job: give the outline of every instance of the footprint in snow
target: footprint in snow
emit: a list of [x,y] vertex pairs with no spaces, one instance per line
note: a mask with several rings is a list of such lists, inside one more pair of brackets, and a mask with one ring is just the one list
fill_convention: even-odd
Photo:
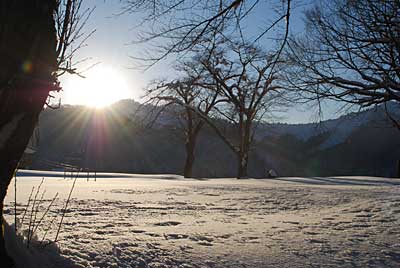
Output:
[[160,226],[175,226],[181,224],[181,222],[175,221],[167,221],[163,222],[156,223],[153,225]]
[[213,244],[209,242],[205,241],[200,241],[196,243],[203,246],[213,246]]
[[147,231],[143,230],[132,230],[133,233],[137,233],[138,234],[139,233],[143,233]]

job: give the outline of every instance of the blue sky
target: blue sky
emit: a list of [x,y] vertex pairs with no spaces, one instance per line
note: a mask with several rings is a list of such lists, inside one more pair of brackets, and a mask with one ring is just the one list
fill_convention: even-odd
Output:
[[[113,70],[124,82],[127,89],[121,98],[132,98],[139,101],[143,93],[142,89],[153,79],[162,78],[167,78],[173,75],[171,64],[173,61],[173,57],[166,61],[161,62],[145,72],[131,68],[138,63],[128,56],[140,55],[143,45],[129,45],[134,38],[138,31],[132,27],[140,21],[137,14],[126,14],[117,16],[116,14],[120,13],[122,7],[119,1],[109,1],[85,0],[85,7],[91,8],[95,6],[95,9],[86,27],[87,33],[96,28],[95,34],[86,42],[87,46],[79,50],[75,56],[75,60],[90,58],[78,67],[83,70],[88,66],[95,63],[100,63],[92,69],[94,73],[99,67]],[[65,75],[60,79],[65,92],[61,95],[62,103],[67,104],[84,104],[83,98],[79,97],[80,92],[87,90],[80,87],[82,79],[75,76]],[[266,4],[260,4],[255,12],[248,20],[245,26],[245,30],[250,36],[254,35],[262,29],[264,25],[269,25],[273,15],[268,0]],[[291,123],[303,123],[317,120],[315,114],[310,111],[309,107],[298,107],[288,110],[279,121]],[[296,34],[301,33],[303,29],[302,14],[309,1],[294,1],[290,23],[291,27],[291,32]],[[267,46],[271,42],[266,36],[261,42],[262,46]],[[325,118],[335,117],[330,110],[325,113]],[[88,76],[87,81],[91,81],[89,78],[91,74],[90,71],[83,75]],[[277,8],[281,1],[277,1]]]

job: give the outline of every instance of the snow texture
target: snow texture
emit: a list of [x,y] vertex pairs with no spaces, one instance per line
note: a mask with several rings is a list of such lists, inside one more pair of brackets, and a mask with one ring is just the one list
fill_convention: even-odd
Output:
[[38,240],[35,240],[31,243],[29,249],[27,246],[26,237],[21,234],[16,234],[14,227],[14,224],[10,225],[6,221],[4,228],[4,232],[7,243],[7,250],[10,255],[13,259],[17,268],[36,268],[59,267],[75,267],[72,261],[64,257],[59,254],[59,249],[55,243],[46,244],[45,246],[40,244]]
[[[229,179],[211,179],[193,180],[174,175],[136,175],[107,173],[105,178],[101,173],[95,182],[92,177],[88,182],[85,177],[79,178],[66,213],[59,243],[45,252],[37,251],[34,257],[18,254],[32,263],[48,259],[47,266],[18,266],[23,267],[139,267],[159,268],[224,267],[400,267],[400,180],[370,177],[302,178],[250,179],[243,180]],[[38,186],[42,176],[46,178],[42,188],[46,190],[46,205],[57,191],[60,195],[46,220],[50,220],[63,207],[72,183],[72,179],[63,179],[63,173],[30,172],[24,171],[25,176],[19,178],[17,195],[18,213],[21,214],[31,191],[32,186]],[[13,222],[13,207],[14,193],[10,188],[6,201],[6,220]],[[46,236],[51,240],[55,234],[55,228]]]

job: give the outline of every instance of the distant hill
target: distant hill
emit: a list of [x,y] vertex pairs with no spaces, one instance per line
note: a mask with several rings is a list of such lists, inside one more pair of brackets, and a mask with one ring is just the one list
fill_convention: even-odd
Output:
[[[82,166],[100,171],[143,173],[170,173],[181,174],[185,157],[183,137],[177,120],[167,111],[163,113],[150,129],[142,124],[152,117],[148,115],[153,107],[145,107],[137,113],[138,104],[132,100],[122,100],[103,112],[81,106],[64,106],[56,110],[46,109],[41,115],[39,123],[40,139],[38,150],[33,159],[31,168],[40,169],[49,169],[48,162],[58,162]],[[394,176],[396,162],[400,157],[400,131],[390,126],[381,109],[377,109],[354,114],[350,114],[334,120],[330,120],[317,124],[262,124],[257,132],[255,144],[250,156],[249,176],[263,177],[268,169],[275,169],[279,175],[288,176],[368,175],[379,176]],[[218,139],[210,129],[206,128],[200,135],[193,175],[200,177],[219,177],[236,176],[236,159],[223,142]]]

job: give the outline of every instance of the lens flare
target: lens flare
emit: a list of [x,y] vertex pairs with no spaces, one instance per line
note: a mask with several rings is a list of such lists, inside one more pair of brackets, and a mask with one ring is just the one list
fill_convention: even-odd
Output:
[[22,65],[22,71],[25,73],[30,73],[32,72],[33,66],[31,62],[32,61],[26,60],[28,61],[24,61]]
[[64,101],[71,104],[77,104],[100,108],[107,106],[119,100],[124,99],[131,98],[131,92],[124,78],[114,68],[100,67],[96,67],[84,74],[86,78],[83,78],[75,76],[71,78],[63,84],[64,92]]

